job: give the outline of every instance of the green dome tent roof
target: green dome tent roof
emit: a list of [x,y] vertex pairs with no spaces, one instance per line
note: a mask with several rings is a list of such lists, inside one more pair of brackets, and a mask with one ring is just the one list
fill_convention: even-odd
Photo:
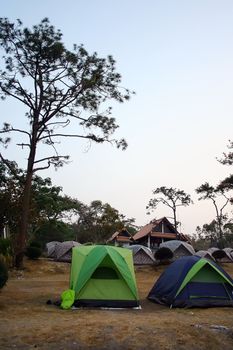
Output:
[[74,247],[72,253],[72,259],[70,279],[70,289],[75,290],[75,304],[78,306],[85,306],[128,307],[134,307],[138,306],[138,296],[135,277],[132,255],[132,252],[128,249],[116,247],[100,245],[101,246],[84,246]]

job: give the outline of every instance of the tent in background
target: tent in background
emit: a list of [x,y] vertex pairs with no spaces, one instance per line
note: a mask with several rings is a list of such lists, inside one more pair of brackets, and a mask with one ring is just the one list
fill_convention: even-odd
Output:
[[55,258],[55,251],[56,245],[60,244],[61,242],[56,241],[53,241],[46,243],[46,253],[48,258],[53,258],[51,259]]
[[67,262],[71,262],[72,256],[72,248],[78,246],[82,245],[81,244],[75,241],[66,241],[56,245],[55,248],[54,257],[56,261]]
[[110,246],[98,245],[96,246],[81,246],[73,248],[70,281],[70,289],[75,291],[75,306],[114,307],[138,307],[139,303],[132,256],[132,252],[128,249]]
[[217,262],[222,263],[226,263],[233,262],[233,259],[229,251],[228,251],[224,249],[220,249],[215,247],[212,247],[208,249],[209,253],[210,251],[213,257],[214,257]]
[[212,256],[211,252],[210,252],[206,250],[200,250],[196,252],[195,255],[195,256],[199,256],[199,257],[208,259],[214,261],[215,261],[214,257]]
[[227,256],[230,260],[230,262],[233,262],[233,249],[229,247],[227,248],[225,248],[223,249]]
[[127,248],[133,251],[133,261],[135,265],[151,265],[155,263],[155,259],[150,249],[147,247],[140,245],[132,245]]
[[194,256],[182,257],[174,262],[163,272],[149,293],[148,299],[154,302],[167,305],[171,307],[200,307],[223,306],[233,306],[233,280],[222,268],[212,261]]
[[159,249],[163,247],[169,248],[173,253],[174,260],[175,259],[177,259],[183,256],[190,256],[195,254],[195,250],[194,249],[191,245],[186,242],[178,240],[171,240],[160,244]]

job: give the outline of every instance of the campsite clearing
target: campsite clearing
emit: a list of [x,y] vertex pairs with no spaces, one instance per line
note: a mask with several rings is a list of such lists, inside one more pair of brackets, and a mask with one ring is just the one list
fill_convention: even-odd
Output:
[[[228,307],[224,308],[192,309],[170,309],[165,306],[152,303],[145,298],[156,280],[164,269],[164,266],[156,267],[148,266],[136,267],[136,277],[142,309],[138,310],[127,309],[123,310],[101,310],[97,309],[63,310],[53,305],[47,305],[46,301],[50,299],[54,301],[58,299],[60,295],[69,285],[70,264],[41,259],[37,261],[25,260],[25,269],[21,271],[11,271],[7,285],[0,292],[0,349],[41,349],[46,350],[93,349],[167,349],[185,350],[218,349],[231,350],[233,346],[233,309]],[[223,268],[233,277],[233,264],[224,264]]]

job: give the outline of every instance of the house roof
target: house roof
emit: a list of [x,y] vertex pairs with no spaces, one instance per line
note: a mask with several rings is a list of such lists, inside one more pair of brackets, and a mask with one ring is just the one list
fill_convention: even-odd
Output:
[[[174,238],[178,232],[175,228],[166,217],[164,217],[157,220],[156,219],[151,221],[151,222],[143,227],[134,235],[134,239],[137,240],[148,235],[149,234],[154,237],[163,237],[165,238],[164,234],[171,234],[172,236],[166,238]],[[153,232],[151,231],[157,227],[163,220],[174,232],[175,233],[157,232]],[[158,234],[162,234],[162,236],[157,236]]]
[[[109,242],[115,240],[119,241],[130,242],[134,240],[133,236],[125,229],[121,229],[123,230],[117,231],[106,241]],[[123,234],[124,232],[124,236]]]

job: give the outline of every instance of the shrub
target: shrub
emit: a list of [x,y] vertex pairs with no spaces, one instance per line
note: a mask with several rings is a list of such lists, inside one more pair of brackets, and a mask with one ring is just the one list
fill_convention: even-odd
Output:
[[4,262],[0,260],[0,289],[5,285],[8,279],[8,271],[5,263]]
[[12,255],[12,244],[10,239],[8,238],[0,238],[0,253],[5,256]]
[[41,243],[37,241],[31,241],[29,245],[31,247],[36,247],[40,249],[41,249]]
[[163,261],[168,260],[173,258],[173,253],[169,248],[165,247],[162,247],[158,249],[155,253],[155,259],[158,260]]
[[13,260],[13,254],[12,243],[10,239],[8,238],[0,238],[0,257],[1,259],[7,266],[8,267],[12,266]]
[[30,246],[28,247],[27,248],[25,254],[29,259],[34,260],[38,259],[41,255],[42,254],[42,250],[39,248],[34,246]]

